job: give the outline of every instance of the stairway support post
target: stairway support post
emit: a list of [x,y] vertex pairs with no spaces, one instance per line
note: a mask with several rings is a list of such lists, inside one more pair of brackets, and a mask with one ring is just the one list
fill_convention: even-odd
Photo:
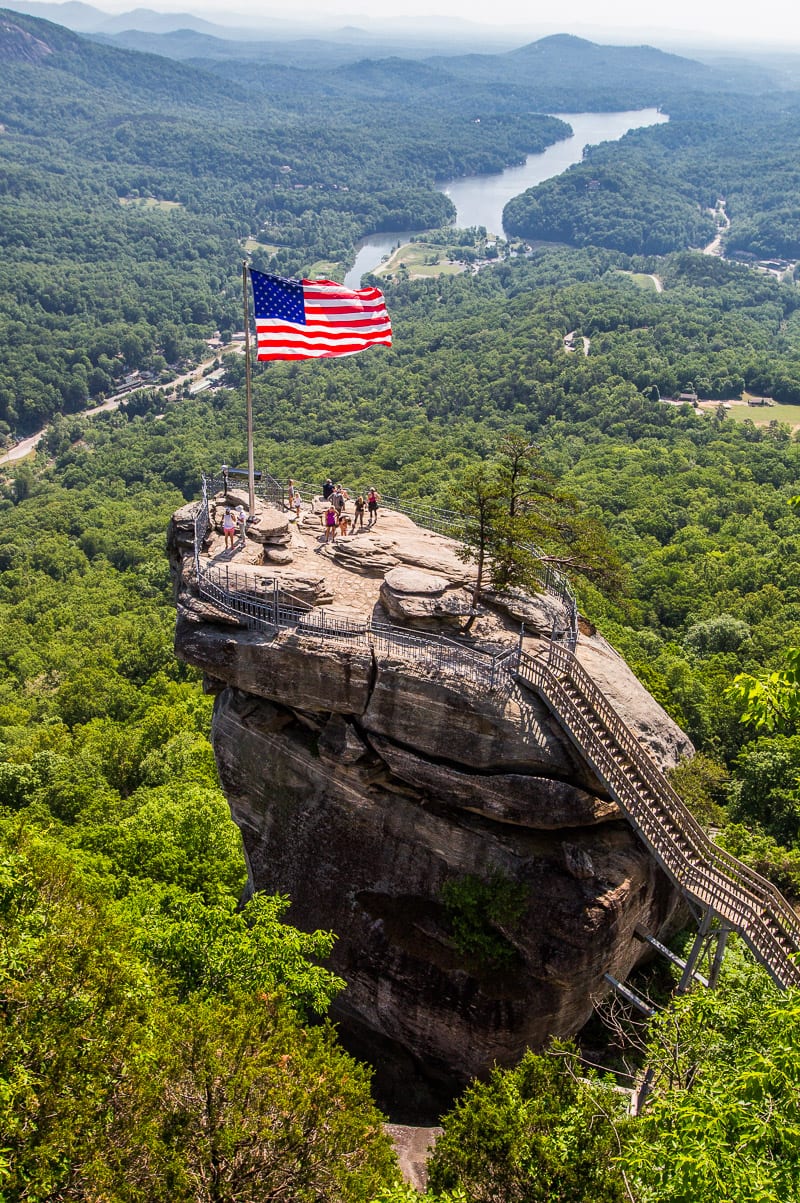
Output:
[[709,975],[708,987],[714,989],[717,985],[727,941],[731,928],[726,924],[722,924],[718,932],[715,953]]
[[[714,911],[709,907],[704,913],[697,934],[685,963],[681,978],[676,990],[678,994],[685,993],[695,976],[696,966],[709,935],[714,917]],[[631,1096],[630,1115],[635,1118],[639,1116],[651,1090],[655,1071],[650,1067],[645,1072],[638,1087]],[[722,924],[718,932],[717,942],[713,964],[709,974],[708,988],[715,986],[718,978],[729,931],[728,925]]]
[[693,945],[688,957],[679,983],[676,989],[676,993],[681,994],[686,992],[692,980],[696,965],[702,951],[703,946],[710,930],[714,914],[712,909],[708,908],[704,914]]
[[637,1089],[632,1093],[630,1105],[630,1113],[631,1117],[636,1118],[641,1114],[642,1109],[651,1089],[654,1076],[654,1071],[651,1066],[645,1072],[641,1080]]

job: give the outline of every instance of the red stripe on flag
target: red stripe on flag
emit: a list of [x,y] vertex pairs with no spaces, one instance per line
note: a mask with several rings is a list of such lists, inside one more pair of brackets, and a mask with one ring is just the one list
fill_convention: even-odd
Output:
[[312,281],[303,280],[303,303],[306,321],[302,323],[290,322],[278,316],[256,318],[258,360],[313,358],[355,354],[373,345],[392,346],[391,324],[382,292],[374,287],[353,291],[328,280]]

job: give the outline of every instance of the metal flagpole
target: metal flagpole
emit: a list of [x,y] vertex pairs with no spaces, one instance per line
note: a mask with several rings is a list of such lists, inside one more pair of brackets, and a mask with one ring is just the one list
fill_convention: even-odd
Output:
[[247,263],[243,260],[242,269],[246,370],[246,397],[247,431],[248,489],[250,522],[254,522],[255,517],[253,423],[251,379],[250,330],[247,285]]

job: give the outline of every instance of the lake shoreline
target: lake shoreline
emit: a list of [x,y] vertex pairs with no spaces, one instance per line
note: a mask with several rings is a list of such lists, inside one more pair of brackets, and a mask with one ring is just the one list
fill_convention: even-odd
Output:
[[[482,226],[497,237],[504,238],[502,212],[509,200],[546,180],[562,173],[581,160],[586,146],[618,140],[631,130],[668,122],[670,117],[654,107],[645,109],[602,113],[548,114],[566,122],[573,128],[571,135],[552,144],[543,151],[527,155],[524,162],[497,172],[448,180],[436,185],[436,190],[449,197],[456,206],[455,230]],[[373,272],[383,263],[386,256],[430,231],[390,231],[368,235],[356,244],[356,260],[343,281],[348,288],[359,288],[362,275]]]

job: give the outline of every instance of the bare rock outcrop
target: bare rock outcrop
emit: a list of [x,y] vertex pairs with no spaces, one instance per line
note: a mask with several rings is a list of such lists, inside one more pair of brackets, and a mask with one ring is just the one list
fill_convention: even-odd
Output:
[[421,624],[427,628],[432,621],[437,621],[457,629],[472,612],[471,597],[468,590],[442,576],[421,569],[399,566],[386,572],[381,585],[380,596],[384,608],[392,619],[410,625]]
[[[334,1014],[377,1057],[398,1048],[426,1074],[458,1084],[555,1036],[575,1033],[588,1018],[608,972],[623,979],[641,955],[637,925],[659,935],[676,917],[677,899],[668,882],[624,820],[587,761],[541,702],[505,675],[469,674],[457,650],[513,649],[520,635],[510,608],[525,607],[525,648],[533,655],[553,628],[553,599],[511,598],[481,606],[468,635],[459,632],[470,575],[450,542],[382,509],[380,531],[348,536],[327,550],[312,515],[292,529],[292,566],[264,566],[260,587],[300,591],[314,607],[293,629],[251,629],[198,597],[187,539],[189,519],[184,509],[173,520],[169,545],[177,592],[176,653],[204,671],[216,697],[212,735],[220,778],[243,840],[251,888],[289,894],[289,920],[303,928],[330,928],[337,934],[331,965],[347,982]],[[578,656],[663,769],[691,752],[691,744],[601,638],[583,636]],[[475,941],[465,941],[459,906],[465,892],[474,894]],[[212,573],[227,561],[214,534],[201,558],[201,571]],[[331,600],[337,614],[351,615],[353,634],[344,637],[322,621]],[[392,620],[400,633],[359,638],[356,631]],[[438,651],[422,654],[412,636],[423,627]],[[517,900],[504,915],[502,898]]]
[[0,21],[0,60],[6,64],[23,63],[37,66],[54,53],[53,48],[41,39],[36,37],[7,17],[2,17]]

